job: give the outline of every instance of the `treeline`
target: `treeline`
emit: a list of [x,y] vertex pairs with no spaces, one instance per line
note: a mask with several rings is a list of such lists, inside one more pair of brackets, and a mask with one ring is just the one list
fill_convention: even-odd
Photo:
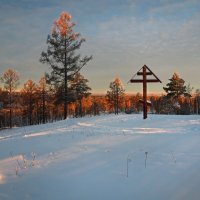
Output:
[[[18,83],[17,73],[10,69],[4,74],[11,80],[14,73],[16,82],[12,81],[12,85],[6,84],[4,88],[0,88],[0,127],[3,128],[17,126],[24,126],[52,122],[64,119],[64,103],[62,100],[62,95],[57,91],[52,89],[51,86],[46,83],[45,77],[42,77],[38,83],[31,80],[28,80],[20,91],[16,91],[17,81]],[[106,95],[92,95],[90,92],[91,88],[87,85],[88,81],[78,72],[70,83],[70,87],[68,89],[68,111],[68,117],[74,117],[93,116],[103,114],[113,113],[117,114],[123,112],[128,114],[133,113],[141,113],[143,110],[143,106],[139,101],[143,96],[139,93],[132,95],[126,94],[122,84],[119,78],[116,78],[110,85]],[[149,112],[155,114],[200,114],[200,90],[195,90],[197,91],[190,96],[188,92],[183,95],[180,91],[175,94],[179,96],[169,97],[172,93],[168,93],[165,95],[152,95],[147,98],[151,101],[151,107],[149,107]],[[8,76],[9,72],[10,76]]]
[[[49,84],[48,85],[45,77],[42,77],[38,83],[36,83],[32,80],[26,81],[21,89],[17,91],[17,87],[19,84],[19,76],[17,72],[13,69],[9,69],[2,75],[1,79],[4,85],[3,89],[0,86],[0,127],[2,128],[6,127],[21,126],[29,125],[38,124],[60,120],[65,118],[64,115],[64,99],[59,87],[57,90]],[[87,84],[88,80],[83,77],[78,71],[69,82],[68,87],[68,106],[67,111],[69,117],[77,117],[92,113],[89,110],[93,101],[90,92],[91,88]]]

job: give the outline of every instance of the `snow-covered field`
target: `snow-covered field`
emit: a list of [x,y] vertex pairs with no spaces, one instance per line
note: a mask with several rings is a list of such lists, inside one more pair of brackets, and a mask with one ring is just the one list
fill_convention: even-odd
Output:
[[0,200],[23,200],[27,199],[36,200],[157,200],[200,200],[200,116],[193,116],[149,115],[147,120],[143,120],[141,115],[122,115],[117,116],[109,115],[78,119],[69,119],[54,123],[37,126],[33,126],[0,131]]

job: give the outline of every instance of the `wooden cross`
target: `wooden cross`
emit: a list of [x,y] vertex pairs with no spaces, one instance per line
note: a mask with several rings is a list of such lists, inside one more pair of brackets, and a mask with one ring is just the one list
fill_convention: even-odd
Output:
[[[147,117],[147,106],[151,106],[151,102],[147,100],[147,82],[149,82],[153,83],[158,82],[162,83],[158,77],[145,65],[134,75],[143,76],[142,77],[142,79],[134,79],[135,76],[129,81],[132,83],[143,83],[143,99],[138,102],[141,102],[143,105],[143,119],[146,119]],[[150,75],[154,77],[154,79],[147,79],[147,76]]]

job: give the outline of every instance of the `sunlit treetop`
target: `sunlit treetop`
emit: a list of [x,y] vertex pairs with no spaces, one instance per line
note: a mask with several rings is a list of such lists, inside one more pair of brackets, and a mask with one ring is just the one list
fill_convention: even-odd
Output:
[[118,86],[122,86],[123,88],[122,83],[119,77],[116,77],[114,81],[114,83]]
[[71,36],[75,41],[76,37],[80,34],[76,33],[73,33],[72,28],[72,27],[76,25],[75,24],[74,22],[70,22],[71,20],[71,15],[67,12],[62,12],[57,20],[54,21],[54,24],[52,32],[54,35],[55,33],[59,34],[64,37]]
[[176,71],[173,75],[172,79],[180,79],[180,76]]

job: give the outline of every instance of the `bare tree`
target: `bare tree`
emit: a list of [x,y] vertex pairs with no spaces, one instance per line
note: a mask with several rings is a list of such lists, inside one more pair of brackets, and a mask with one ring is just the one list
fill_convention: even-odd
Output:
[[41,99],[42,105],[42,123],[45,123],[45,120],[46,116],[45,118],[46,109],[46,105],[47,91],[47,87],[46,78],[44,77],[42,77],[39,82],[38,89],[39,95],[39,99]]
[[24,84],[24,88],[22,90],[22,94],[24,102],[25,103],[23,104],[27,106],[28,117],[29,125],[32,125],[33,121],[32,120],[33,108],[34,110],[34,104],[36,99],[37,87],[36,83],[31,80],[29,80]]
[[122,103],[124,102],[125,96],[124,91],[125,91],[122,84],[120,79],[118,78],[116,78],[112,83],[111,81],[109,88],[110,86],[110,90],[108,90],[106,95],[107,101],[111,108],[115,108],[114,109],[115,114],[118,114],[119,110],[119,107],[120,109]]
[[3,77],[2,75],[1,80],[4,84],[4,89],[8,92],[9,100],[9,125],[11,129],[12,127],[12,104],[14,99],[13,96],[14,92],[19,84],[19,75],[17,71],[16,73],[16,71],[12,69],[8,69],[8,70],[4,72]]

